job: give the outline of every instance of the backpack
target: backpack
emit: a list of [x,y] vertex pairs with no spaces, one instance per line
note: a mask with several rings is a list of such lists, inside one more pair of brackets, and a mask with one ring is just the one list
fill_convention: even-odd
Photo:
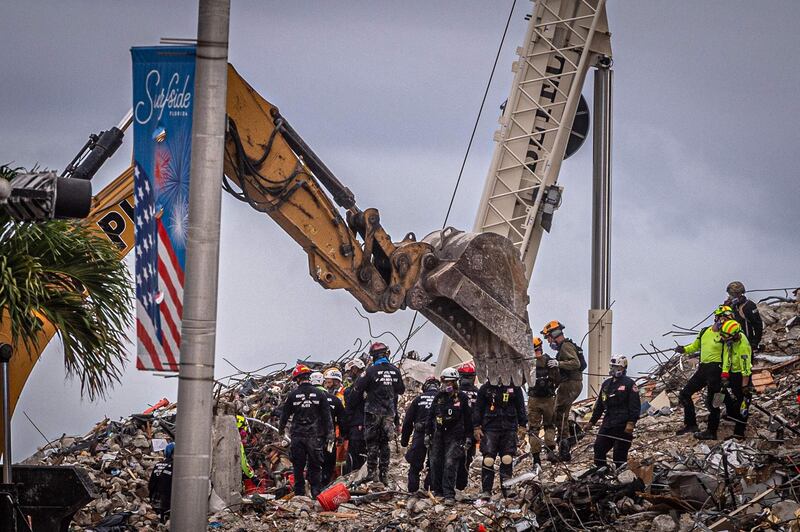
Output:
[[575,348],[577,353],[578,358],[580,362],[580,371],[582,372],[587,369],[588,365],[584,356],[583,349],[571,339],[567,338],[566,341],[570,342]]

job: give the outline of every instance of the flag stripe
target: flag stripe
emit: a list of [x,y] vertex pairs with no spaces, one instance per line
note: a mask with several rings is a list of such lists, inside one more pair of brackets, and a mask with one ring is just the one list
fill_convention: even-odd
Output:
[[165,347],[165,352],[167,356],[168,364],[173,367],[177,367],[176,360],[174,354],[179,353],[180,339],[180,332],[179,325],[176,326],[169,308],[165,301],[161,303],[160,308],[162,315],[165,319],[164,321],[167,323],[167,329],[165,332],[162,328],[162,335],[165,341],[161,343]]
[[178,275],[179,285],[184,286],[184,273],[172,248],[169,236],[160,220],[158,222],[158,234],[159,242],[163,242],[166,248],[172,266],[174,270]]
[[144,320],[137,320],[137,334],[139,342],[144,349],[144,351],[150,355],[152,365],[152,369],[162,370],[163,368],[159,360],[157,352],[157,348],[147,330],[144,324]]

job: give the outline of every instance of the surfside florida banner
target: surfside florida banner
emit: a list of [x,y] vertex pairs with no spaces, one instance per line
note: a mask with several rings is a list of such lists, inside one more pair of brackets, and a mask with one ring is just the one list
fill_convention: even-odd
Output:
[[192,119],[195,72],[195,47],[160,46],[156,47],[135,47],[131,49],[133,68],[134,184],[135,272],[136,292],[137,368],[141,370],[178,371],[180,359],[180,343],[188,214]]

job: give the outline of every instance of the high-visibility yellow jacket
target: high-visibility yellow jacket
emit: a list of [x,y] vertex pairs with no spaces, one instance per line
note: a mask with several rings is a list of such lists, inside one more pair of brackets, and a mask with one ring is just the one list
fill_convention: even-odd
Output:
[[718,331],[714,331],[712,327],[708,327],[701,332],[692,343],[684,346],[685,353],[690,354],[700,351],[700,363],[722,363],[722,344],[720,339],[720,335]]
[[740,373],[744,376],[750,376],[752,372],[752,352],[750,344],[744,334],[740,334],[738,340],[730,344],[723,344],[722,373]]

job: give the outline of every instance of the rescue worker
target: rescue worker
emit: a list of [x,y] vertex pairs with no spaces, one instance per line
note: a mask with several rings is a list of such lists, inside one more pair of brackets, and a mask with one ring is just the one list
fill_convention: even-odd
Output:
[[364,362],[359,358],[354,358],[345,363],[345,374],[344,387],[349,388],[354,384],[365,368]]
[[602,416],[603,420],[594,443],[594,462],[597,467],[608,466],[607,457],[608,452],[613,449],[613,462],[617,469],[627,462],[628,453],[632,443],[634,427],[640,416],[641,405],[638,387],[632,379],[626,375],[628,364],[627,357],[621,356],[611,356],[609,372],[611,377],[602,383],[589,424],[589,428],[593,427]]
[[323,385],[326,390],[327,391],[340,399],[344,405],[344,390],[342,374],[338,368],[333,367],[326,369],[323,373],[324,381]]
[[298,384],[297,388],[289,393],[283,406],[278,430],[283,435],[291,418],[290,455],[293,467],[295,495],[305,495],[305,470],[307,465],[312,497],[316,497],[321,492],[320,476],[323,460],[323,448],[334,440],[334,430],[330,407],[324,393],[312,385],[309,379],[312,372],[308,367],[298,363],[291,376]]
[[721,381],[722,386],[726,393],[725,399],[726,411],[735,423],[733,438],[743,439],[745,435],[748,408],[751,397],[750,379],[752,367],[752,353],[750,343],[742,332],[742,328],[738,322],[732,319],[723,323],[720,331],[720,335],[723,346]]
[[349,429],[346,417],[347,414],[344,393],[343,379],[341,371],[337,367],[332,367],[327,369],[323,372],[325,389],[334,396],[341,402],[342,406],[340,421],[337,425],[334,472],[332,478],[343,474],[347,460],[348,445],[347,441],[347,434]]
[[240,464],[244,478],[243,484],[244,484],[245,493],[248,494],[255,492],[258,487],[256,481],[256,475],[248,461],[245,445],[250,446],[251,440],[249,426],[244,416],[240,415],[236,415],[236,423],[240,438]]
[[148,485],[151,505],[158,515],[160,523],[166,523],[170,515],[173,468],[173,460],[175,444],[171,442],[164,448],[164,459],[155,465],[150,477]]
[[347,456],[345,465],[342,472],[344,474],[360,469],[366,461],[366,446],[364,436],[364,406],[363,393],[359,395],[354,393],[354,384],[363,369],[364,365],[360,359],[352,359],[345,366],[346,375],[349,383],[345,386],[344,394],[346,429],[343,435],[347,441]]
[[[408,493],[414,493],[419,490],[420,482],[420,474],[426,464],[427,449],[425,442],[425,436],[432,404],[435,397],[439,390],[439,381],[434,377],[430,377],[422,384],[422,393],[413,399],[406,410],[401,431],[401,445],[404,449],[409,446],[409,439],[411,444],[405,455],[405,459],[410,465],[408,473]],[[430,466],[424,482],[424,489],[428,489],[430,485]]]
[[399,424],[397,418],[397,398],[406,391],[399,369],[389,362],[390,349],[382,342],[376,342],[371,345],[369,352],[373,359],[373,363],[358,380],[354,386],[354,391],[357,395],[364,394],[365,429],[365,441],[367,449],[367,480],[372,481],[378,480],[388,487],[388,471],[390,460],[390,450],[389,443],[395,436]]
[[738,281],[734,281],[729,283],[726,289],[728,296],[724,304],[732,308],[734,313],[734,318],[740,325],[750,344],[752,350],[757,350],[761,341],[763,330],[763,322],[757,307],[756,303],[745,296],[746,291],[742,282]]
[[[706,327],[701,330],[693,342],[685,346],[676,346],[675,351],[682,354],[692,354],[700,351],[700,363],[696,371],[684,386],[679,395],[679,401],[684,409],[684,427],[676,431],[676,435],[693,433],[697,439],[706,440],[716,439],[720,418],[720,405],[715,399],[715,395],[721,393],[722,344],[720,338],[720,330],[725,316],[729,314],[730,308],[721,304],[714,312],[714,322],[710,327]],[[708,428],[700,433],[697,425],[696,414],[692,396],[706,387],[706,405],[709,411]]]
[[431,486],[435,495],[443,496],[447,505],[455,503],[455,485],[458,467],[465,454],[464,446],[470,441],[466,438],[473,430],[472,416],[468,396],[458,389],[459,375],[455,368],[445,368],[440,375],[441,388],[434,398],[426,431],[426,438],[430,446]]
[[482,456],[481,481],[483,497],[490,497],[495,477],[494,465],[499,455],[500,463],[499,469],[502,494],[507,495],[501,484],[512,477],[513,459],[517,452],[518,430],[527,426],[527,418],[522,389],[516,386],[496,385],[487,382],[480,387],[473,414],[474,436],[479,443]]
[[541,465],[541,458],[542,440],[540,436],[540,430],[544,427],[544,443],[548,459],[552,462],[557,462],[555,451],[555,436],[556,428],[554,423],[556,390],[560,381],[560,373],[557,367],[548,367],[550,356],[543,353],[543,347],[541,338],[535,336],[533,340],[536,369],[536,376],[534,384],[528,388],[527,414],[528,418],[528,436],[532,457],[535,464]]
[[[323,373],[319,372],[312,372],[309,379],[311,384],[319,389],[325,396],[327,403],[331,410],[331,414],[334,427],[334,433],[337,444],[339,439],[345,419],[345,411],[343,403],[339,398],[328,391],[324,385],[325,378]],[[323,460],[320,478],[320,485],[325,486],[334,478],[336,462],[336,448],[328,443],[323,451]]]
[[557,352],[555,359],[550,359],[547,363],[547,368],[558,368],[560,375],[560,383],[556,391],[554,425],[555,423],[559,445],[559,458],[563,461],[571,460],[569,433],[569,416],[572,405],[581,393],[583,385],[582,371],[587,367],[582,357],[582,352],[578,346],[563,334],[564,325],[555,320],[547,323],[541,332],[551,349]]
[[[466,394],[469,400],[470,408],[473,412],[479,389],[475,385],[476,375],[474,361],[468,361],[458,366],[457,370],[460,378],[459,385],[459,390]],[[456,481],[456,489],[463,490],[466,488],[468,481],[468,474],[469,468],[473,461],[476,453],[476,443],[473,433],[471,432],[467,434],[468,441],[466,447],[465,459],[459,464]]]

